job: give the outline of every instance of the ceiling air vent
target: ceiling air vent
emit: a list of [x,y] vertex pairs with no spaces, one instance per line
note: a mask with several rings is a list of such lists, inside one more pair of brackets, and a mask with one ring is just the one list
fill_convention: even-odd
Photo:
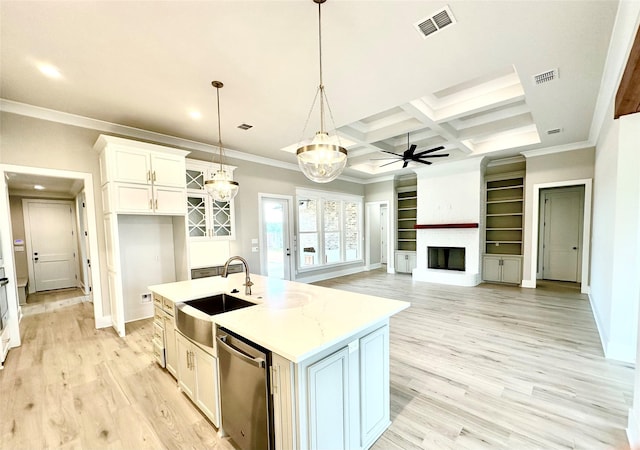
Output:
[[534,81],[536,85],[538,85],[546,83],[555,80],[559,77],[558,70],[559,69],[553,69],[533,76]]
[[562,128],[553,128],[555,129],[550,129],[546,131],[547,136],[548,135],[551,135],[558,134],[562,132]]
[[237,128],[244,130],[248,130],[254,126],[245,123],[241,123]]
[[438,11],[426,18],[421,20],[414,25],[424,38],[425,38],[439,31],[448,26],[457,23],[451,11],[447,5],[446,7]]

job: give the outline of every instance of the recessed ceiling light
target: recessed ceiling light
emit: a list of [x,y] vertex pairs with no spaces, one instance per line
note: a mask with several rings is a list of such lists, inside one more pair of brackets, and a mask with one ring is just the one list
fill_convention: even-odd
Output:
[[192,119],[196,120],[200,120],[202,118],[202,114],[198,111],[194,110],[190,110],[192,111],[189,111],[189,115]]
[[61,73],[60,72],[56,67],[46,64],[40,64],[38,67],[41,72],[47,77],[57,79],[62,77]]
[[34,189],[37,190],[45,190],[45,187],[41,185],[36,184],[35,186],[34,184]]

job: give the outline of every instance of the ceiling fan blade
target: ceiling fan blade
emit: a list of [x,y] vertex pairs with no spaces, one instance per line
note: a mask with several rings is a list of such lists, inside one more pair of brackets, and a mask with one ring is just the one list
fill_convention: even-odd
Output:
[[378,167],[383,167],[387,166],[391,164],[393,164],[400,161],[401,160],[394,160],[396,161],[392,161],[388,163],[386,163]]
[[397,157],[393,158],[395,157],[378,158],[370,158],[370,160],[387,160],[391,159],[402,160],[403,158],[398,156]]
[[404,158],[408,158],[412,157],[417,146],[416,144],[412,144],[408,149],[404,151],[403,156]]
[[402,168],[406,168],[409,162],[409,160],[404,160],[404,162]]
[[425,161],[420,159],[412,159],[412,161],[428,165],[429,165],[433,164],[429,161]]
[[421,155],[423,156],[414,155],[414,158],[412,159],[418,159],[418,158],[422,159],[427,158],[448,157],[450,155],[448,154],[436,154],[434,155]]
[[381,152],[382,152],[394,155],[400,158],[403,158],[403,155],[397,154],[393,152],[389,151],[381,150]]
[[439,146],[428,150],[422,151],[414,155],[415,156],[419,156],[427,154],[440,150],[444,149],[444,146]]

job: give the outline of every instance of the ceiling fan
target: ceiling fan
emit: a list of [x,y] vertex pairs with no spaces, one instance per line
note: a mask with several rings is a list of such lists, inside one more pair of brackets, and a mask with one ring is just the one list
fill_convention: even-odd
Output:
[[412,161],[428,165],[433,163],[424,159],[429,158],[446,157],[450,154],[431,154],[431,153],[444,149],[444,146],[440,146],[415,153],[417,146],[416,144],[410,144],[409,139],[409,132],[407,135],[407,142],[408,148],[404,151],[402,155],[393,152],[382,150],[382,152],[394,155],[393,157],[379,158],[375,160],[382,160],[393,159],[395,160],[380,166],[383,167],[399,161],[403,161],[403,165],[402,168],[406,168],[408,164]]

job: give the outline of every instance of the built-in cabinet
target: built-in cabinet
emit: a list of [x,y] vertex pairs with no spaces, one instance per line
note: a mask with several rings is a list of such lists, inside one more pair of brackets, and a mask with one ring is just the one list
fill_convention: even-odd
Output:
[[[220,169],[220,165],[193,160],[187,160],[186,167],[186,185],[187,189],[186,206],[188,222],[188,233],[191,241],[235,239],[235,219],[234,202],[219,202],[212,199],[204,189],[205,181],[212,178],[215,172]],[[235,167],[223,165],[223,170],[227,172],[231,178]]]
[[217,358],[213,354],[201,347],[187,338],[176,330],[175,335],[176,339],[178,384],[181,390],[191,399],[216,427],[220,426],[218,368]]
[[497,255],[484,255],[483,260],[483,279],[487,281],[505,283],[520,284],[522,279],[522,258],[519,256]]
[[[339,345],[308,361],[295,364],[276,354],[272,357],[272,388],[274,404],[274,424],[276,449],[298,448],[303,449],[368,449],[390,424],[389,405],[389,341],[388,322],[363,333],[353,341]],[[299,425],[297,435],[295,424]]]
[[397,251],[395,255],[395,268],[396,272],[407,273],[412,273],[412,271],[417,265],[416,252],[406,251]]
[[486,193],[485,208],[485,251],[483,257],[483,279],[487,281],[520,284],[522,279],[523,224],[524,206],[524,175],[522,171],[492,175],[485,178],[485,189]]
[[411,273],[416,266],[416,229],[415,229],[417,213],[417,188],[413,186],[397,188],[396,197],[396,213],[397,233],[395,263],[396,272]]
[[125,323],[154,316],[154,305],[146,286],[189,279],[188,260],[186,214],[185,158],[188,152],[163,146],[109,136],[101,135],[93,147],[99,152],[106,248],[108,295],[113,326],[120,336],[126,336]]

